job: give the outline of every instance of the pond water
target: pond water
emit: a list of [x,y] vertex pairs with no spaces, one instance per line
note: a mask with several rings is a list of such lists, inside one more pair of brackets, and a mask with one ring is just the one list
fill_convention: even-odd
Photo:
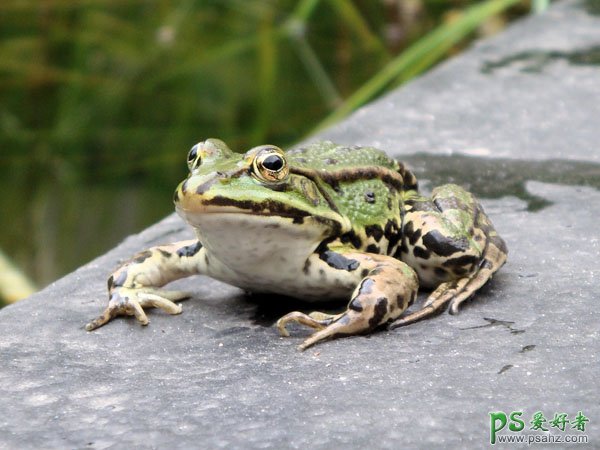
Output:
[[136,232],[155,222],[172,211],[172,192],[177,183],[174,179],[172,186],[147,179],[137,183],[128,183],[116,181],[76,182],[66,182],[50,178],[35,172],[4,171],[0,176],[0,203],[2,207],[0,218],[0,248],[14,264],[29,276],[40,288],[108,250],[129,234]]

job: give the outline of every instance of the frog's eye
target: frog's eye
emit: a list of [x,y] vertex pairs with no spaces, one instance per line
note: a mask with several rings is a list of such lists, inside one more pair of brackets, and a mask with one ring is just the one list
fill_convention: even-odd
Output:
[[191,171],[195,169],[201,165],[201,158],[198,153],[199,144],[195,144],[191,149],[188,154],[187,158],[187,162],[189,170]]
[[253,162],[253,173],[260,181],[273,182],[281,181],[286,178],[289,173],[289,168],[283,151],[277,147],[273,146],[265,146],[257,152]]

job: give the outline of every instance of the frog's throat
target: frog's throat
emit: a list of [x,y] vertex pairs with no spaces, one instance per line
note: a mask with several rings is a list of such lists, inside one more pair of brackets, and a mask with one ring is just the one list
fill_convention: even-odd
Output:
[[230,212],[214,213],[189,213],[185,219],[193,226],[210,262],[207,271],[207,275],[243,288],[253,290],[270,285],[285,272],[290,278],[285,280],[286,284],[300,273],[307,259],[331,232],[330,225],[311,216],[304,217],[301,222],[295,217],[285,217],[273,215],[262,215]]

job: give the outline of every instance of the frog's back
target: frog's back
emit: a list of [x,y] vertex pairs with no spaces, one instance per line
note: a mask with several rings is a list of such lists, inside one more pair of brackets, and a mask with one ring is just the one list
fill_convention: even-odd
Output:
[[399,170],[399,163],[394,159],[389,157],[382,151],[371,147],[349,146],[340,145],[329,141],[323,141],[314,143],[308,146],[295,149],[287,152],[291,164],[318,170],[333,171],[338,171],[346,169],[354,169],[372,167],[383,167],[392,170]]
[[[329,194],[339,212],[350,219],[353,229],[350,238],[356,248],[364,249],[370,245],[375,245],[370,250],[376,253],[385,253],[395,246],[400,233],[401,222],[402,196],[404,192],[418,188],[416,178],[405,166],[376,148],[354,146],[348,147],[330,142],[319,142],[309,146],[289,151],[288,155],[291,165],[315,172],[328,188]],[[391,240],[391,246],[386,245]],[[376,239],[371,238],[374,233]]]
[[402,163],[390,157],[382,151],[373,147],[351,146],[346,146],[327,141],[320,141],[307,146],[294,149],[286,152],[291,165],[303,169],[316,171],[323,180],[336,188],[338,184],[346,182],[359,184],[371,179],[379,179],[392,191],[399,193],[417,189],[417,180],[413,173]]

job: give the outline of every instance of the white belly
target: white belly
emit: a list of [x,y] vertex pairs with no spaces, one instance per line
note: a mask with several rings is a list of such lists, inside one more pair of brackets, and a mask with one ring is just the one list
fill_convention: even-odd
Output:
[[303,271],[307,260],[326,235],[327,228],[308,216],[302,224],[293,224],[292,219],[236,213],[187,215],[188,220],[196,228],[199,239],[205,248],[208,260],[207,275],[250,291],[280,293],[308,299],[312,296],[322,296],[324,286],[313,286],[314,282]]

